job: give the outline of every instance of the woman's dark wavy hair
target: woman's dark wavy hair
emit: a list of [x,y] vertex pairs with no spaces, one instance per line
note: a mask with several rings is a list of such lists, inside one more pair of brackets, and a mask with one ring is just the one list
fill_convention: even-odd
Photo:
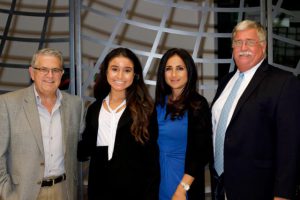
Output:
[[[167,110],[166,117],[170,114],[172,120],[183,117],[184,113],[188,108],[192,108],[196,109],[199,105],[195,102],[193,97],[197,92],[197,80],[198,76],[197,73],[197,69],[192,57],[186,50],[179,48],[172,48],[167,51],[163,56],[160,61],[158,70],[157,75],[156,94],[155,99],[155,105],[164,106],[167,102]],[[166,83],[165,78],[165,70],[166,64],[169,58],[175,55],[179,56],[182,59],[186,66],[188,79],[186,84],[180,96],[174,101],[170,101],[166,102],[166,96],[172,94],[172,90],[170,86]]]
[[142,71],[142,66],[137,56],[129,49],[120,47],[115,49],[108,53],[100,67],[100,72],[96,80],[96,83],[94,87],[94,97],[97,99],[103,99],[110,93],[111,87],[107,80],[107,70],[110,62],[113,58],[121,56],[127,58],[132,61],[134,67],[134,71],[135,75],[134,80],[131,86],[126,89],[126,104],[131,112],[131,116],[133,120],[131,127],[131,133],[135,138],[137,142],[144,144],[145,141],[149,140],[149,134],[148,129],[150,118],[153,108],[153,103],[152,99],[144,82]]

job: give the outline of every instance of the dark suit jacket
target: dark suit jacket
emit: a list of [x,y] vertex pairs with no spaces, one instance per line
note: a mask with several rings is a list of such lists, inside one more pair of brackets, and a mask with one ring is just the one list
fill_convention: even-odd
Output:
[[[296,175],[300,168],[297,164],[297,159],[299,159],[300,147],[300,85],[299,81],[289,73],[268,65],[265,60],[257,70],[252,79],[239,100],[227,129],[225,138],[224,151],[224,184],[227,197],[231,200],[271,200],[275,196],[283,197],[291,199],[295,195]],[[214,101],[219,97],[228,82],[234,73],[230,73],[219,86]]]
[[143,145],[136,142],[134,137],[131,134],[130,128],[132,123],[132,118],[128,106],[124,111],[120,119],[118,124],[113,155],[111,160],[108,161],[107,147],[97,147],[96,145],[98,128],[98,118],[100,110],[102,104],[102,100],[96,100],[88,109],[86,119],[86,127],[81,140],[78,146],[78,159],[81,161],[85,161],[90,157],[89,177],[88,186],[88,196],[90,200],[93,199],[97,200],[101,199],[114,200],[122,199],[141,200],[154,200],[158,199],[159,178],[159,165],[158,148],[156,143],[157,135],[151,135],[150,141]]
[[[211,113],[206,99],[202,96],[196,93],[192,98],[196,99],[197,103],[201,105],[201,109],[197,110],[188,109],[188,133],[186,154],[185,161],[185,173],[190,175],[194,177],[195,179],[191,186],[190,190],[188,192],[188,200],[200,200],[205,199],[204,187],[204,169],[210,158],[212,154],[212,142],[211,138],[212,134],[211,117]],[[152,131],[158,132],[157,115],[155,108],[151,122]],[[154,131],[154,126],[156,128]]]

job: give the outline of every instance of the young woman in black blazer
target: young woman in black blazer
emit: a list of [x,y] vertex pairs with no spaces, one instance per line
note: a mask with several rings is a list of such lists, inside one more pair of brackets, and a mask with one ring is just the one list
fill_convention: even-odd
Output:
[[107,55],[102,64],[94,89],[94,94],[96,101],[89,106],[86,117],[86,126],[80,142],[78,146],[78,157],[79,161],[85,161],[90,158],[89,176],[88,185],[88,196],[89,200],[117,200],[121,199],[140,200],[158,200],[159,173],[158,152],[158,148],[156,142],[157,136],[149,132],[149,119],[154,106],[143,79],[141,63],[135,54],[127,48],[118,48],[113,50]]

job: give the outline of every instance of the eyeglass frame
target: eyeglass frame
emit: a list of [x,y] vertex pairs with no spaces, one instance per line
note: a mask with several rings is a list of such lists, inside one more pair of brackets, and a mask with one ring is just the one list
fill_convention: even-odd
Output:
[[61,74],[65,73],[64,72],[64,69],[60,68],[52,68],[40,67],[36,67],[32,66],[33,69],[37,70],[43,74],[45,75],[49,74],[50,70],[52,74],[58,74],[56,75]]
[[257,40],[248,39],[246,40],[233,40],[232,42],[232,46],[235,47],[240,47],[244,44],[249,47],[253,47],[262,42],[265,42],[265,40],[261,40],[257,41]]

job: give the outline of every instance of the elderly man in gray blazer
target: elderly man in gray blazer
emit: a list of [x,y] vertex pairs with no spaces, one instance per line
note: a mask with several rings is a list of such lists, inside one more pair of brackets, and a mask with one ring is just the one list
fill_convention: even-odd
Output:
[[70,95],[58,89],[63,73],[63,58],[61,53],[54,49],[47,48],[37,51],[34,55],[29,69],[30,75],[34,83],[30,87],[6,94],[0,96],[0,200],[41,200],[45,199],[66,200],[77,200],[77,163],[76,156],[78,136],[80,131],[83,117],[83,104],[79,97]]

